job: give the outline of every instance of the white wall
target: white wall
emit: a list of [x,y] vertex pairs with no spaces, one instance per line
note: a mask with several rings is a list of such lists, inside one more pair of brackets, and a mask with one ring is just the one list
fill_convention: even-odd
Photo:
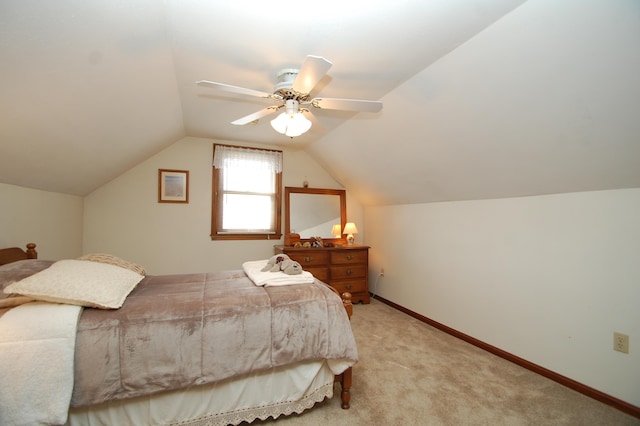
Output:
[[25,248],[26,243],[33,242],[37,244],[37,250],[41,259],[47,259],[56,260],[76,257],[82,254],[82,232],[83,198],[75,196],[38,190],[0,183],[0,247],[10,247],[15,246]]
[[[382,266],[386,275],[378,280],[376,293],[411,310],[541,366],[637,406],[640,400],[640,189],[629,189],[518,198],[373,207],[365,207],[366,243],[371,245],[370,272],[372,287]],[[614,330],[630,335],[630,354],[623,354],[612,350]]]
[[[273,256],[273,245],[282,244],[282,240],[238,241],[212,241],[210,237],[211,223],[211,189],[213,140],[188,137],[181,140],[85,197],[84,232],[83,253],[106,252],[144,265],[150,274],[161,274],[223,270],[240,268],[243,261],[263,259]],[[328,175],[325,170],[303,151],[283,149],[284,157],[283,186],[301,186],[306,179],[310,187],[342,189],[341,185]],[[157,202],[158,168],[169,169],[190,170],[190,200],[188,204],[169,204]],[[347,211],[349,220],[362,221],[362,206],[347,195]],[[243,145],[239,142],[217,141],[234,145]],[[283,147],[269,147],[279,149]]]

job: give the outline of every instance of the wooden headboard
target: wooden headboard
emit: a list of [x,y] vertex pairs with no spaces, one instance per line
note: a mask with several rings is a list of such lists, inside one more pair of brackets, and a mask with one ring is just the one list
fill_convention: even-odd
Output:
[[21,260],[30,259],[37,259],[36,243],[26,243],[27,251],[17,247],[8,248],[4,249],[0,249],[0,265],[2,265],[14,262]]

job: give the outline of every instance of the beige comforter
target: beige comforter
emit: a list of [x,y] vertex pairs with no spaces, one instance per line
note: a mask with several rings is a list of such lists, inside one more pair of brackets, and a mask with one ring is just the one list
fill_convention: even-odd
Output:
[[74,390],[71,405],[76,407],[98,403],[108,400],[126,398],[217,381],[234,376],[303,360],[320,359],[345,359],[357,362],[357,351],[347,315],[339,297],[320,282],[282,287],[259,287],[254,285],[241,270],[216,273],[146,277],[128,297],[123,307],[117,310],[84,309],[77,332]]

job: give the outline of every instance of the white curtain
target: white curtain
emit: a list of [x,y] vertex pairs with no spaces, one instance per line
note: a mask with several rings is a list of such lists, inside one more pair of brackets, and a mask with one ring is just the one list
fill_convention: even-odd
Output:
[[216,145],[214,155],[213,166],[219,169],[228,168],[240,168],[249,166],[252,168],[258,168],[266,170],[273,173],[278,173],[282,172],[282,151],[276,151],[220,145]]

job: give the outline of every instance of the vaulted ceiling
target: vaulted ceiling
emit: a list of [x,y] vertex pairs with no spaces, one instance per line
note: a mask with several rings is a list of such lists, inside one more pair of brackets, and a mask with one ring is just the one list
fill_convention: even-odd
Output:
[[[324,1],[313,7],[302,1],[209,1],[184,0],[57,1],[9,0],[0,2],[0,182],[83,196],[186,135],[305,149],[364,204],[390,204],[491,198],[619,188],[640,187],[640,4],[635,0],[474,0]],[[249,126],[233,126],[229,122],[268,106],[263,100],[236,97],[197,86],[194,81],[205,79],[272,93],[279,69],[299,67],[307,54],[323,56],[334,64],[314,92],[325,97],[379,100],[385,103],[381,113],[354,113],[315,110],[312,130],[292,140],[273,131],[267,118]]]

